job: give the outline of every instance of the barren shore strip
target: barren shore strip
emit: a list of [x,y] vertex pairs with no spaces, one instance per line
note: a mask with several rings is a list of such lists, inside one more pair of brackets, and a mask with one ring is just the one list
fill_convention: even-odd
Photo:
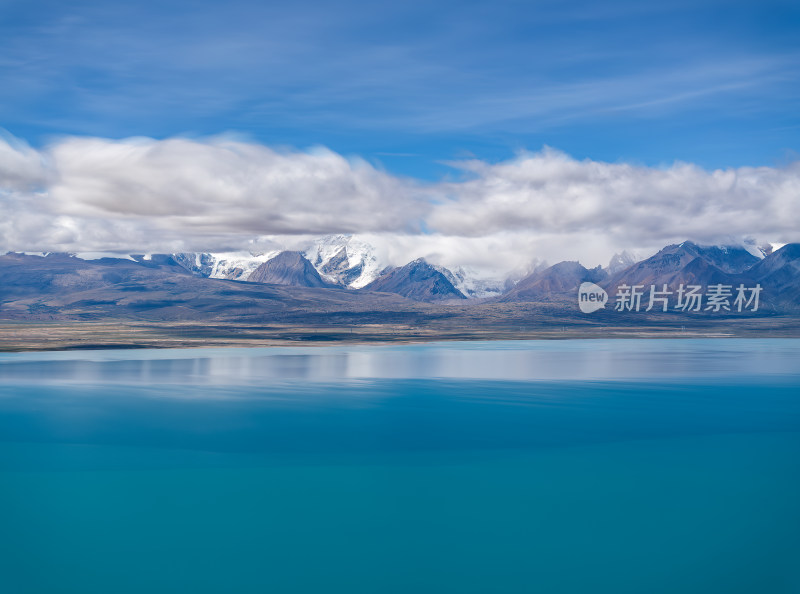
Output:
[[238,325],[227,322],[154,322],[107,320],[79,321],[16,321],[0,320],[0,352],[88,349],[234,347],[302,346],[344,344],[381,344],[444,341],[560,339],[647,338],[778,337],[800,338],[800,318],[793,316],[770,316],[757,318],[730,318],[723,320],[671,320],[665,323],[648,318],[616,324],[592,323],[588,320],[538,321],[523,323],[503,324],[496,320],[441,320],[421,325],[393,323],[381,324],[303,326],[294,324]]

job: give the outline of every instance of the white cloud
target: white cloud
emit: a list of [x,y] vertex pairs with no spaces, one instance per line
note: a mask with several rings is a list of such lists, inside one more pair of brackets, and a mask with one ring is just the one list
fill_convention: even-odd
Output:
[[715,243],[746,236],[782,243],[799,240],[795,224],[800,220],[800,162],[780,168],[763,167],[708,171],[687,163],[660,168],[574,159],[550,148],[496,164],[476,160],[452,163],[463,172],[464,180],[426,184],[394,176],[358,159],[348,159],[322,148],[306,152],[279,150],[227,138],[112,141],[94,138],[65,138],[40,151],[10,137],[0,137],[0,250],[96,252],[156,252],[297,247],[315,236],[331,233],[356,233],[375,245],[384,261],[399,265],[419,256],[449,267],[466,266],[492,277],[522,271],[535,260],[579,259],[586,265],[605,264],[614,252],[626,248],[648,253],[666,244],[686,239]]
[[428,215],[427,224],[441,233],[480,236],[509,230],[534,234],[580,234],[604,236],[620,246],[662,245],[669,241],[689,238],[699,241],[716,242],[732,236],[758,235],[785,241],[797,240],[796,222],[800,219],[800,162],[783,168],[747,167],[709,172],[690,164],[678,163],[668,168],[659,168],[576,160],[551,148],[538,153],[525,153],[510,161],[494,164],[478,161],[466,161],[452,164],[472,177],[467,181],[440,185],[450,198]]
[[0,128],[0,191],[8,192],[34,189],[44,185],[47,179],[47,172],[43,155],[22,141],[6,133]]
[[95,216],[145,220],[156,223],[163,229],[178,229],[195,235],[283,233],[287,234],[344,231],[411,229],[423,206],[412,184],[377,170],[366,162],[348,159],[322,148],[307,152],[279,152],[263,146],[221,138],[205,141],[174,139],[161,141],[138,139],[117,142],[98,139],[66,139],[50,149],[58,177],[49,190],[54,207],[71,216]]

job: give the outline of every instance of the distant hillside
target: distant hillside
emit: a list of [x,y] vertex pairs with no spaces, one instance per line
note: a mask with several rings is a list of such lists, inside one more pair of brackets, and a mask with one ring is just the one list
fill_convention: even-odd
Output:
[[646,294],[652,284],[660,289],[664,284],[673,292],[681,286],[698,285],[704,288],[720,284],[732,287],[732,293],[738,286],[755,287],[758,283],[762,288],[759,301],[759,309],[766,311],[800,310],[800,247],[796,244],[789,244],[761,259],[741,248],[702,247],[690,242],[668,246],[653,256],[628,268],[601,284],[608,292],[612,299],[621,285],[643,285]]
[[278,320],[297,319],[307,323],[315,316],[335,316],[337,312],[346,312],[368,321],[390,319],[400,311],[415,315],[417,304],[394,295],[368,294],[329,288],[273,285],[205,278],[192,274],[169,258],[134,261],[123,259],[82,260],[65,254],[53,254],[43,257],[8,253],[0,257],[0,319],[39,320],[88,320],[105,319],[171,321],[224,321],[268,323]]
[[765,302],[772,304],[776,309],[800,310],[800,244],[787,244],[766,257],[746,272],[744,276],[748,277],[752,282],[757,282],[762,285]]
[[402,267],[391,269],[363,288],[364,291],[373,291],[393,293],[415,300],[431,302],[458,299],[466,299],[465,295],[456,289],[444,273],[422,259],[418,259]]
[[759,262],[759,258],[740,247],[720,247],[716,246],[704,247],[688,241],[680,244],[667,246],[654,255],[617,273],[608,281],[607,286],[613,290],[621,284],[634,285],[661,285],[666,284],[672,288],[682,284],[699,284],[704,285],[730,282],[733,276],[744,272]]
[[284,251],[261,265],[250,274],[246,281],[260,283],[304,287],[326,287],[330,285],[324,281],[309,260],[299,252]]
[[564,261],[543,270],[534,272],[520,281],[497,300],[503,302],[532,301],[530,302],[575,299],[579,285],[584,281],[599,283],[607,277],[607,273],[599,267],[592,269],[587,269],[577,262]]

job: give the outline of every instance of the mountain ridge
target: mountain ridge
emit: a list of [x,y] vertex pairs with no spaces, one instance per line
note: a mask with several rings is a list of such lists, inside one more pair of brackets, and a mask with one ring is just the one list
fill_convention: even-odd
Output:
[[408,298],[420,301],[443,301],[457,299],[463,300],[468,298],[457,289],[442,271],[420,258],[400,267],[393,268],[387,271],[374,281],[365,286],[362,291],[388,292],[398,294]]
[[284,251],[262,264],[247,276],[247,282],[256,283],[320,288],[334,286],[322,279],[322,278],[316,269],[302,253],[295,251]]

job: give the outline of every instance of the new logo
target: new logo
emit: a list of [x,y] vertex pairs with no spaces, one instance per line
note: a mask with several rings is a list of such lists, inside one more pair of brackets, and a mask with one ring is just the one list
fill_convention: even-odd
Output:
[[608,300],[608,294],[602,287],[590,282],[585,282],[580,285],[578,293],[578,302],[580,310],[584,313],[591,313],[599,309],[604,308]]

